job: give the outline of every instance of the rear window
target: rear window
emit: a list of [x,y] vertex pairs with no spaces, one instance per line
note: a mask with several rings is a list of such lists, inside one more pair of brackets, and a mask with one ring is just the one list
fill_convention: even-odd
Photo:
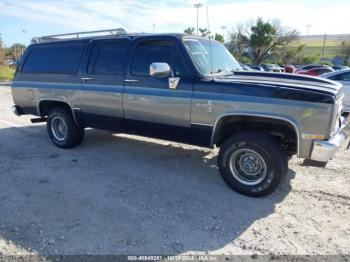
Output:
[[82,52],[82,46],[78,45],[66,45],[64,46],[55,46],[39,47],[31,50],[22,68],[22,72],[29,73],[46,73],[71,74],[77,72]]

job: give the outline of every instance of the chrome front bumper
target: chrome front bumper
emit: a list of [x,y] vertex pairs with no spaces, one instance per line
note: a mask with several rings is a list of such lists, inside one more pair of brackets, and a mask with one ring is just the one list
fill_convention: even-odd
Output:
[[323,141],[317,141],[317,140],[313,142],[313,148],[312,152],[311,157],[310,159],[321,162],[328,162],[340,148],[345,147],[345,149],[348,149],[349,145],[349,141],[348,137],[350,137],[350,131],[349,118],[344,120],[340,128],[337,133],[332,136],[329,140]]

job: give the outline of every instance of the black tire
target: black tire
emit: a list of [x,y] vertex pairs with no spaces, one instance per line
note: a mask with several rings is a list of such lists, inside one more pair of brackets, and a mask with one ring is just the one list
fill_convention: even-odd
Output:
[[[47,130],[50,138],[55,145],[61,148],[70,148],[74,147],[78,145],[82,142],[84,135],[84,129],[76,124],[72,115],[71,111],[67,108],[63,106],[59,106],[54,108],[49,112],[47,122]],[[61,128],[57,128],[58,124]]]
[[280,184],[283,180],[288,170],[288,163],[286,154],[277,141],[269,135],[261,132],[253,131],[244,131],[235,134],[224,142],[220,149],[218,157],[218,165],[220,173],[226,183],[234,190],[242,194],[253,197],[258,197],[265,196],[273,192]]

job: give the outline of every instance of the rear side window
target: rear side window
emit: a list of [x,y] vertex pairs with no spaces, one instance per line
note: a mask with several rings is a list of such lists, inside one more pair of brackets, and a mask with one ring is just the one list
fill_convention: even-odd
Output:
[[97,44],[93,47],[90,58],[88,68],[88,74],[113,75],[121,75],[123,72],[123,67],[127,57],[127,46],[125,42],[108,42],[104,43]]
[[64,46],[53,46],[39,47],[32,50],[29,54],[22,68],[22,72],[29,73],[44,73],[71,74],[76,73],[78,69],[82,52],[82,46],[78,45],[66,45]]
[[315,69],[315,72],[318,74],[322,74],[331,72],[331,70],[327,69]]
[[342,76],[342,80],[346,81],[350,81],[350,73],[344,73]]
[[329,78],[332,80],[347,81],[350,81],[350,72],[348,73],[346,73],[338,74]]

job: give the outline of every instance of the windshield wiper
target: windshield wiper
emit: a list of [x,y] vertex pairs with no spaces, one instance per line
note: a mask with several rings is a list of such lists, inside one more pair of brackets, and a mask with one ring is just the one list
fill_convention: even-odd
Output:
[[228,73],[226,74],[222,74],[225,75],[229,75],[234,74],[234,71],[236,70],[231,69],[233,70],[223,69],[218,69],[216,70],[211,72],[211,74],[217,74]]

